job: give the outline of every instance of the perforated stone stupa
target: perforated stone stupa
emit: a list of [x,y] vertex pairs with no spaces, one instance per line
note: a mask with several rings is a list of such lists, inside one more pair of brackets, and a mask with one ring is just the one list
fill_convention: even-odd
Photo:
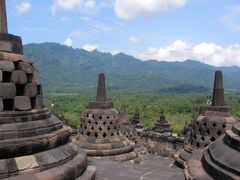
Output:
[[132,126],[129,120],[126,115],[126,111],[125,107],[122,106],[120,109],[119,113],[120,117],[121,130],[123,134],[124,135],[130,140],[136,143],[138,139],[137,133],[135,128],[133,127]]
[[231,107],[225,106],[224,103],[224,97],[223,80],[221,71],[216,71],[215,74],[214,88],[213,93],[212,102],[212,106],[208,107],[201,107],[199,111],[199,116],[193,121],[191,133],[188,140],[183,149],[179,150],[174,156],[176,160],[176,162],[180,167],[184,167],[186,165],[186,161],[191,158],[192,153],[195,151],[200,150],[206,147],[217,139],[224,134],[225,129],[231,129],[233,124],[238,120],[232,115],[232,111]]
[[133,117],[130,119],[131,123],[132,126],[137,129],[141,129],[144,128],[144,123],[142,121],[140,117],[140,115],[137,109],[134,113]]
[[161,115],[155,124],[153,128],[153,132],[154,131],[161,133],[171,133],[172,131],[170,124],[168,123],[164,114],[162,113]]
[[100,157],[98,158],[107,159],[121,161],[130,161],[139,162],[138,153],[134,152],[134,148],[130,145],[130,141],[121,133],[120,128],[120,120],[118,111],[113,108],[113,103],[107,101],[106,91],[105,86],[105,77],[102,72],[99,76],[97,95],[95,102],[90,102],[86,110],[82,114],[81,119],[81,123],[80,132],[76,138],[76,144],[77,144],[86,151],[89,156]]
[[187,169],[184,171],[186,179],[207,180],[211,180],[215,179],[220,180],[239,180],[240,178],[240,123],[236,123],[231,130],[226,130],[225,135],[216,140],[214,143],[210,144],[208,148],[198,152],[194,153],[188,163]]
[[94,169],[86,171],[87,167],[87,155],[83,152],[74,144],[70,142],[69,137],[72,129],[67,126],[63,126],[60,120],[54,116],[53,117],[45,107],[44,109],[42,89],[38,71],[28,58],[23,55],[23,50],[21,38],[14,35],[8,34],[5,0],[0,0],[0,89],[0,179],[6,178],[17,179],[50,179],[54,180],[75,179],[81,177],[90,179],[94,177]]

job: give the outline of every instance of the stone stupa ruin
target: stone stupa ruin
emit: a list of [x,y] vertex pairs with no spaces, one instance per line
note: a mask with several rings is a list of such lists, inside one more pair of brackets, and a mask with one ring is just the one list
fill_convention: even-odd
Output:
[[141,118],[140,117],[140,113],[139,115],[138,109],[136,109],[131,119],[130,120],[132,126],[137,129],[143,129],[144,128],[144,124]]
[[164,116],[163,111],[156,123],[154,124],[153,131],[161,133],[170,133],[170,136],[172,131],[171,126],[166,119],[165,114]]
[[87,179],[94,179],[94,167],[88,167],[87,162],[87,154],[70,141],[71,128],[62,124],[60,120],[51,114],[43,105],[43,97],[41,84],[38,71],[28,58],[23,55],[23,49],[21,37],[16,36],[8,33],[6,9],[6,4],[5,0],[0,0],[0,179],[36,179],[41,180],[50,179],[55,180],[72,179],[76,179],[80,177]]
[[121,126],[120,124],[122,134],[127,138],[132,141],[136,143],[138,139],[137,133],[135,128],[133,127],[132,126],[126,114],[126,110],[124,106],[123,105],[120,109],[119,113],[120,117],[120,122]]
[[192,126],[191,132],[189,138],[186,142],[183,149],[179,150],[174,156],[176,160],[177,165],[183,168],[186,167],[188,161],[191,157],[194,152],[202,149],[206,147],[217,139],[224,134],[225,130],[231,129],[233,124],[237,122],[237,119],[233,116],[231,107],[225,106],[224,102],[224,98],[223,79],[221,71],[216,71],[215,74],[214,87],[212,101],[212,106],[208,107],[201,107],[199,111],[199,116],[193,121]]
[[86,110],[82,113],[81,120],[81,124],[80,131],[75,140],[76,144],[85,150],[89,156],[92,156],[104,159],[120,161],[130,161],[138,163],[140,159],[134,149],[130,142],[121,132],[120,124],[120,120],[118,111],[113,108],[113,103],[107,101],[106,91],[105,84],[105,77],[103,73],[100,73],[99,76],[96,101],[94,102],[90,102]]

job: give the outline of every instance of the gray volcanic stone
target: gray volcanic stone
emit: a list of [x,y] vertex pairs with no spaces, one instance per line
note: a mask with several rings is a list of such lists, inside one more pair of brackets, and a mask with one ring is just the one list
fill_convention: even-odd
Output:
[[34,97],[37,95],[37,85],[34,83],[29,83],[25,85],[24,94],[25,96]]
[[14,63],[10,61],[2,60],[0,62],[0,69],[4,71],[10,71],[10,72],[15,69]]
[[43,96],[41,95],[37,95],[36,99],[35,97],[35,102],[34,109],[42,109],[43,105],[44,107],[43,102]]
[[113,104],[111,102],[107,102],[106,90],[105,85],[105,78],[103,73],[99,74],[98,88],[97,93],[96,102],[92,102],[88,105],[86,110],[82,114],[81,121],[81,125],[79,133],[75,139],[75,143],[80,147],[86,151],[88,155],[105,159],[124,162],[125,161],[130,161],[135,163],[139,163],[140,159],[134,149],[130,142],[127,138],[122,135],[121,131],[119,113],[113,108]]
[[0,96],[4,98],[2,99],[14,99],[14,98],[16,94],[16,88],[14,83],[0,83]]
[[2,82],[3,78],[3,73],[1,69],[0,71],[0,82]]
[[96,175],[96,179],[99,180],[183,180],[185,179],[183,173],[181,169],[174,166],[174,160],[171,158],[166,158],[158,156],[151,155],[147,155],[142,157],[142,162],[139,164],[132,164],[128,162],[122,163],[104,160],[100,160],[91,158],[89,158],[89,165],[95,165],[97,168]]
[[24,71],[20,70],[15,70],[12,72],[11,81],[12,82],[18,84],[26,84],[27,82],[27,75]]
[[3,99],[4,98],[0,97],[0,112],[2,112],[4,110],[3,105]]
[[31,105],[30,98],[27,96],[16,96],[14,99],[14,106],[15,110],[17,110],[24,111],[29,110],[31,109]]
[[18,66],[18,69],[21,70],[25,71],[27,73],[33,73],[33,68],[31,64],[23,62],[20,62]]
[[23,56],[23,50],[21,37],[8,34],[7,28],[6,9],[6,0],[0,0],[0,179],[23,180],[73,180],[81,177],[85,180],[93,180],[95,175],[95,168],[89,168],[87,162],[87,154],[79,148],[69,139],[72,132],[72,130],[69,126],[63,125],[60,119],[51,114],[47,109],[43,109],[43,100],[40,80],[38,72],[29,59]]
[[32,82],[38,84],[36,85],[41,85],[41,83],[39,73],[35,67],[33,65],[33,78]]

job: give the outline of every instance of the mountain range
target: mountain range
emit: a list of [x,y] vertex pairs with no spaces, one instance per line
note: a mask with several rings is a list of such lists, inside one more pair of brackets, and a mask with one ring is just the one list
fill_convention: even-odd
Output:
[[208,91],[212,88],[214,75],[215,70],[223,70],[225,89],[229,91],[236,91],[240,90],[240,68],[236,66],[226,67],[216,67],[192,60],[187,60],[183,62],[169,62],[153,60],[143,61],[132,56],[121,53],[114,55],[107,53],[100,52],[96,50],[91,52],[86,51],[82,49],[76,49],[55,43],[43,43],[39,44],[30,44],[24,45],[24,54],[31,59],[41,73],[41,77],[45,90],[66,92],[67,91],[89,90],[93,90],[96,86],[99,72],[105,72],[108,90],[127,92],[174,92],[179,93],[200,92],[204,92]]

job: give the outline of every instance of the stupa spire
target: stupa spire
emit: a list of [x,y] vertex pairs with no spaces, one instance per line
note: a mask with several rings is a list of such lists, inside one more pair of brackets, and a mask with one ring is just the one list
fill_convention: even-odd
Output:
[[98,84],[97,93],[96,102],[106,102],[107,100],[106,92],[105,81],[105,77],[104,73],[100,73],[99,76]]
[[212,106],[224,106],[224,94],[223,81],[222,72],[220,71],[216,71],[215,74],[214,86],[213,93],[212,102]]
[[0,0],[0,22],[1,20],[0,25],[0,33],[8,34],[7,20],[6,5],[6,1],[4,0]]

